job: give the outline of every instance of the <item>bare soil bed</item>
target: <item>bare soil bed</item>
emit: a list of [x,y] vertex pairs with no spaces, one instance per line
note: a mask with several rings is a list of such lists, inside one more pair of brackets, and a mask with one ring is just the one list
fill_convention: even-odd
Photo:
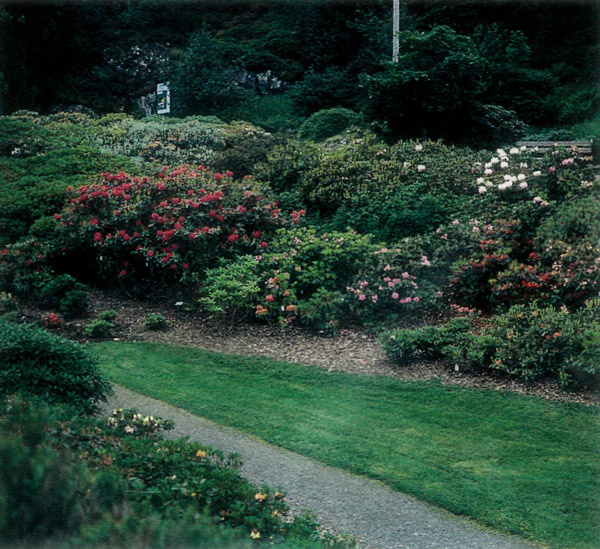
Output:
[[[99,312],[111,309],[118,312],[118,327],[114,330],[113,337],[120,340],[161,342],[229,353],[271,357],[278,360],[326,368],[330,371],[342,371],[355,374],[382,375],[407,380],[435,380],[451,385],[504,390],[543,397],[547,399],[583,403],[600,403],[600,395],[593,392],[568,392],[560,389],[555,382],[525,383],[503,377],[467,371],[455,371],[454,365],[441,361],[418,361],[405,366],[400,366],[388,360],[376,338],[364,330],[357,328],[343,330],[335,336],[326,336],[303,329],[260,325],[233,325],[207,318],[185,310],[185,302],[182,307],[172,303],[130,300],[112,292],[93,291],[90,295],[90,319],[95,318]],[[62,329],[63,335],[79,340],[90,341],[84,329],[90,320],[81,319],[66,323]],[[150,313],[162,314],[168,321],[170,327],[163,331],[153,331],[146,328],[144,318]],[[29,309],[26,315],[41,320],[47,313]]]

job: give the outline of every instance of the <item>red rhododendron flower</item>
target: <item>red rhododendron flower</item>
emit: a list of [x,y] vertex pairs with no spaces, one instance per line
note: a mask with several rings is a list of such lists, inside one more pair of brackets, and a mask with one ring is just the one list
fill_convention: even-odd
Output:
[[268,247],[268,243],[266,241],[262,241],[260,245],[262,249],[263,248],[264,249]]
[[237,234],[233,234],[228,236],[228,241],[230,242],[234,242],[238,240],[239,239],[239,235]]
[[255,238],[260,238],[262,236],[262,232],[258,230],[254,232],[252,236]]
[[215,173],[214,175],[214,179],[218,181],[222,180],[224,176],[220,173]]
[[99,232],[95,232],[93,238],[95,242],[98,242],[102,240],[102,234]]
[[272,294],[268,294],[270,295],[267,295],[265,299],[270,302],[274,301],[274,296]]
[[154,251],[152,250],[148,250],[146,254],[147,257],[151,257],[154,256]]
[[231,177],[233,176],[233,172],[231,171],[227,171],[226,174],[226,176]]

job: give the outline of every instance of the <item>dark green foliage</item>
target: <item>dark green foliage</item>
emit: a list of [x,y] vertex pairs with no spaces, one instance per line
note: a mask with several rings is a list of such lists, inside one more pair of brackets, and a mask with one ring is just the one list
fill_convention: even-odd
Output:
[[299,111],[308,115],[317,111],[340,106],[351,108],[357,105],[357,89],[358,81],[352,74],[340,67],[327,67],[323,72],[319,73],[309,70],[303,77],[290,91],[289,95]]
[[15,541],[23,538],[36,539],[74,530],[79,526],[85,513],[86,493],[91,484],[88,468],[66,449],[57,450],[48,443],[48,437],[44,430],[52,427],[55,420],[42,403],[38,412],[17,399],[8,402],[10,418],[14,423],[9,425],[4,419],[0,437],[0,542]]
[[217,114],[235,108],[244,100],[245,94],[241,87],[236,83],[237,68],[231,64],[221,50],[219,42],[206,28],[190,36],[189,46],[182,55],[181,64],[173,81],[174,113],[178,115],[203,114]]
[[145,317],[144,322],[146,328],[152,331],[166,330],[168,328],[169,324],[168,320],[162,315],[158,313],[150,313]]
[[71,404],[84,411],[93,410],[106,396],[110,391],[110,386],[98,369],[96,361],[85,348],[71,341],[58,337],[31,325],[15,324],[0,318],[0,393],[5,395],[17,392],[38,395],[50,402]]
[[428,326],[415,329],[399,329],[384,333],[380,338],[384,349],[389,357],[400,364],[404,364],[413,360],[426,359],[430,360],[444,358],[449,354],[448,346],[457,344],[457,340],[469,332],[471,326],[469,320],[465,318],[458,318],[450,321],[442,327]]
[[232,123],[227,129],[225,136],[225,145],[223,150],[216,152],[210,164],[217,172],[231,171],[237,179],[241,179],[244,175],[252,174],[255,164],[265,161],[268,153],[275,143],[272,135],[245,123]]
[[474,104],[481,99],[485,88],[484,82],[485,64],[471,39],[446,26],[436,26],[427,32],[401,31],[399,37],[401,55],[397,63],[386,63],[384,71],[371,75],[363,75],[361,83],[366,89],[365,109],[370,118],[386,121],[395,136],[451,136],[455,138],[464,126]]
[[429,326],[416,329],[402,329],[384,333],[380,339],[389,357],[401,364],[417,359],[446,359],[471,368],[495,370],[526,381],[532,381],[547,378],[555,379],[561,386],[574,388],[586,386],[596,386],[600,380],[600,340],[597,335],[600,331],[599,300],[589,300],[579,311],[572,313],[565,308],[542,307],[536,303],[511,307],[506,313],[495,316],[490,323],[471,323],[468,318],[454,319],[439,327]]
[[340,107],[336,107],[318,111],[312,114],[300,127],[298,133],[299,137],[317,142],[322,141],[360,124],[361,118],[357,113],[349,109]]
[[89,323],[86,329],[87,334],[92,338],[97,339],[104,339],[109,337],[114,326],[112,322],[102,319],[95,319]]
[[[106,419],[79,416],[72,408],[51,406],[37,399],[27,401],[17,397],[8,397],[0,403],[0,541],[13,547],[35,545],[85,547],[181,548],[186,547],[216,549],[256,547],[252,539],[269,540],[276,545],[320,548],[318,525],[304,516],[285,522],[282,518],[288,513],[283,494],[264,487],[255,487],[239,475],[240,461],[236,456],[225,457],[221,452],[185,440],[163,441],[162,432],[173,427],[171,421],[140,414],[133,410],[116,410]],[[348,545],[326,536],[328,547],[348,547]],[[286,545],[286,539],[298,541],[292,545]]]
[[40,294],[41,302],[43,306],[49,309],[57,309],[67,316],[75,317],[80,316],[87,310],[88,303],[87,298],[87,290],[85,285],[75,280],[72,276],[66,274],[57,276],[48,281],[41,289]]

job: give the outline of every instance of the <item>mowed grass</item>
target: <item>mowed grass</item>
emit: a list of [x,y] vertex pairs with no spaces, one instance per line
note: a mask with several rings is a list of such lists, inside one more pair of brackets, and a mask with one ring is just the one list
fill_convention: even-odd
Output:
[[253,357],[230,355],[162,344],[109,342],[95,346],[103,369],[112,381],[212,420],[250,433],[263,439],[334,466],[383,481],[396,490],[403,491],[494,528],[559,547],[597,547],[600,536],[600,423],[598,407],[552,402],[538,398],[496,391],[450,387],[434,383],[405,382],[388,378],[351,375]]

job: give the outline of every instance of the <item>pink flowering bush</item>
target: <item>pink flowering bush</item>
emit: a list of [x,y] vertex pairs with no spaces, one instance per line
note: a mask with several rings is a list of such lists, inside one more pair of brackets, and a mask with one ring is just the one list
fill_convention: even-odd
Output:
[[56,217],[61,226],[56,261],[67,262],[76,253],[80,262],[85,258],[96,281],[112,281],[127,290],[138,293],[195,278],[222,257],[232,257],[246,253],[258,253],[268,247],[268,239],[277,227],[301,222],[302,213],[294,212],[287,216],[270,197],[269,190],[256,185],[250,177],[236,183],[230,173],[213,173],[202,167],[195,169],[185,166],[171,171],[165,167],[156,177],[131,177],[123,173],[102,175],[96,182],[71,191],[70,203]]
[[372,258],[361,269],[351,284],[347,286],[347,298],[350,311],[359,320],[364,323],[387,321],[395,321],[402,317],[422,315],[437,308],[441,302],[441,296],[437,292],[433,281],[436,269],[427,255],[418,253],[412,257],[410,247],[401,246],[393,249],[381,248],[375,251]]

